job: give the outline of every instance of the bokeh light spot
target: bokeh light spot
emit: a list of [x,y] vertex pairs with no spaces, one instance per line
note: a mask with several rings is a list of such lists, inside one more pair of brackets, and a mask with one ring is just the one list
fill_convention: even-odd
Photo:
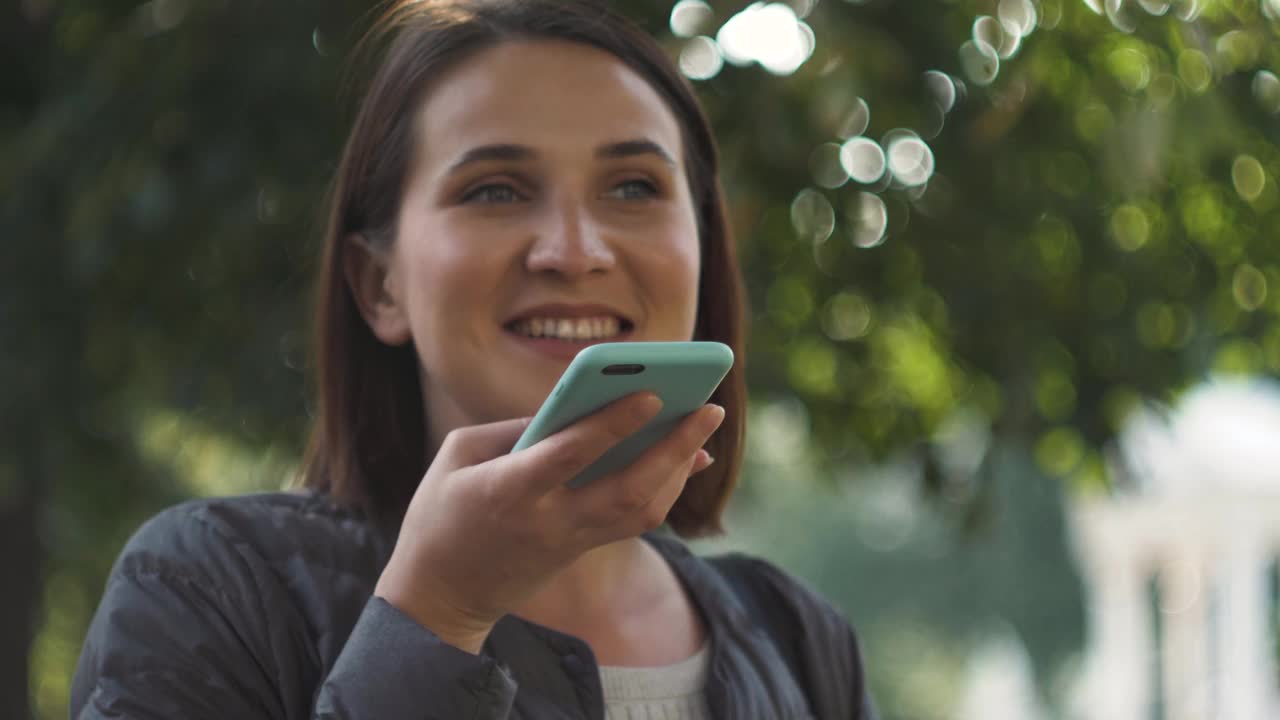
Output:
[[1133,252],[1145,245],[1150,235],[1150,223],[1146,215],[1140,207],[1130,204],[1126,204],[1117,208],[1112,214],[1109,225],[1112,237],[1117,247],[1128,252]]
[[1037,23],[1037,11],[1031,0],[1001,0],[998,6],[997,15],[1006,31],[1015,33],[1022,38],[1032,33]]
[[836,376],[838,365],[838,359],[832,347],[824,341],[810,340],[799,343],[788,354],[788,378],[795,387],[812,395],[821,396],[831,396],[837,391]]
[[840,149],[839,160],[845,171],[851,178],[860,183],[869,184],[877,182],[884,174],[886,167],[886,159],[885,154],[880,145],[870,138],[862,137],[855,137],[844,143]]
[[950,112],[954,107],[957,97],[956,87],[950,76],[937,70],[931,70],[924,73],[925,84],[939,110],[944,113]]
[[1252,67],[1256,65],[1261,49],[1259,40],[1251,33],[1241,30],[1232,30],[1222,35],[1215,44],[1215,52],[1224,74]]
[[842,146],[834,143],[824,143],[816,148],[810,156],[809,163],[810,170],[815,182],[822,187],[830,189],[838,188],[846,183],[850,176],[844,166],[842,159]]
[[1147,97],[1151,99],[1154,106],[1161,109],[1166,108],[1177,98],[1179,88],[1177,79],[1173,74],[1163,72],[1154,75],[1147,87]]
[[1239,155],[1233,163],[1231,174],[1234,187],[1239,196],[1247,201],[1252,201],[1258,198],[1263,192],[1266,182],[1266,173],[1260,162],[1255,158],[1249,155]]
[[673,34],[678,37],[689,38],[696,35],[709,25],[714,15],[712,8],[705,2],[701,0],[679,0],[672,9],[670,17],[670,27]]
[[984,45],[998,52],[1006,45],[1005,30],[999,21],[992,17],[984,15],[976,18],[972,27],[972,40],[975,44]]
[[1204,9],[1202,0],[1175,0],[1175,16],[1185,22],[1191,22],[1198,18]]
[[1255,74],[1252,84],[1252,91],[1255,98],[1262,108],[1267,112],[1274,114],[1280,113],[1280,79],[1272,72],[1265,70],[1260,70]]
[[853,291],[843,291],[832,297],[826,305],[822,320],[824,332],[833,340],[840,341],[854,340],[865,336],[870,328],[873,316],[872,306],[863,298]]
[[1108,66],[1111,73],[1118,83],[1129,92],[1138,92],[1147,86],[1151,78],[1151,71],[1150,64],[1145,54],[1133,48],[1121,48],[1112,52],[1108,57]]
[[1262,350],[1257,344],[1249,340],[1237,339],[1226,343],[1220,347],[1214,357],[1212,365],[1214,374],[1225,375],[1248,376],[1256,374],[1262,369],[1264,362]]
[[815,40],[812,29],[798,18],[791,7],[782,3],[770,3],[756,2],[732,17],[720,29],[715,38],[727,60],[736,65],[746,65],[754,61],[775,75],[787,75],[794,73],[812,54],[815,44]]
[[1050,430],[1042,435],[1036,443],[1034,453],[1038,465],[1048,474],[1062,478],[1069,476],[1080,464],[1085,455],[1085,445],[1083,439],[1076,430],[1064,426]]
[[1047,30],[1051,30],[1057,27],[1061,21],[1063,16],[1063,9],[1062,5],[1065,0],[1041,0],[1039,3],[1038,14],[1038,23],[1039,27]]
[[895,390],[908,402],[918,410],[933,412],[944,410],[952,404],[955,396],[946,349],[940,345],[936,336],[924,321],[913,315],[906,315],[879,327],[872,338],[876,363],[882,367]]
[[1081,260],[1081,250],[1074,230],[1070,223],[1056,216],[1046,216],[1040,221],[1031,238],[1038,252],[1039,264],[1046,274],[1053,277],[1062,278],[1072,275],[1078,268]]
[[853,244],[858,247],[869,248],[877,246],[884,242],[888,223],[888,212],[883,200],[876,194],[861,192],[854,196],[850,202],[846,214],[850,222],[850,231]]
[[1047,370],[1040,373],[1035,386],[1035,401],[1041,416],[1050,421],[1064,421],[1074,412],[1077,400],[1077,393],[1070,377],[1060,370]]
[[786,0],[787,4],[793,9],[798,18],[805,19],[811,14],[818,4],[819,0]]
[[326,57],[329,53],[329,42],[326,34],[318,26],[314,28],[312,35],[312,45],[319,56]]
[[709,79],[717,75],[723,67],[723,59],[718,46],[712,39],[704,36],[699,36],[688,41],[681,50],[678,61],[682,73],[687,77],[694,80],[704,80]]
[[1128,34],[1134,32],[1137,26],[1129,7],[1121,0],[1105,0],[1104,7],[1105,13],[1112,26],[1121,32]]
[[913,134],[896,136],[886,143],[886,155],[887,167],[897,181],[908,187],[920,186],[928,182],[934,171],[934,156],[928,145],[918,137]]
[[1186,49],[1179,54],[1177,64],[1179,76],[1183,82],[1192,92],[1201,93],[1205,91],[1210,87],[1213,77],[1213,67],[1208,57],[1203,52],[1193,49]]
[[175,29],[184,20],[190,9],[190,0],[152,0],[141,5],[134,11],[135,15],[139,22],[139,30],[147,36]]
[[812,189],[806,188],[796,195],[791,205],[790,214],[793,227],[800,239],[815,243],[825,242],[833,232],[835,225],[835,215],[831,204],[822,193]]
[[1268,284],[1265,275],[1255,267],[1247,263],[1239,265],[1233,274],[1232,288],[1233,296],[1237,305],[1242,309],[1248,311],[1256,310],[1266,301],[1268,290]]
[[1090,141],[1098,141],[1114,124],[1114,118],[1109,108],[1104,104],[1097,102],[1084,103],[1076,113],[1075,122],[1077,133],[1083,138]]
[[1139,340],[1144,346],[1155,349],[1178,347],[1183,345],[1189,340],[1194,327],[1193,317],[1185,307],[1156,302],[1148,302],[1140,307],[1136,316],[1136,321]]
[[994,48],[986,43],[971,40],[966,42],[959,48],[959,56],[966,75],[973,83],[983,86],[988,85],[993,82],[999,72],[1000,60]]
[[1190,188],[1185,194],[1185,199],[1181,199],[1183,223],[1188,233],[1203,243],[1214,246],[1226,239],[1220,233],[1227,220],[1225,208],[1216,186],[1205,184]]
[[766,300],[769,314],[778,324],[788,328],[797,328],[805,324],[813,313],[815,303],[811,289],[800,278],[784,275],[774,282],[767,294]]
[[844,140],[863,134],[869,125],[870,119],[870,109],[865,100],[859,97],[855,99],[853,104],[843,119],[837,136]]

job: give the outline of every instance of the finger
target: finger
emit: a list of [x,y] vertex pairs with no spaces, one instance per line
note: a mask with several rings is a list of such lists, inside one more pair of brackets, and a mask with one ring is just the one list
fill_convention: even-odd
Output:
[[530,488],[535,492],[545,492],[560,488],[623,440],[642,428],[659,413],[662,401],[650,391],[630,395],[613,402],[596,412],[524,450],[511,456],[511,462],[520,462],[525,469]]
[[715,462],[715,458],[708,452],[704,449],[699,449],[695,456],[693,464],[689,474],[691,476],[701,472],[709,467]]
[[668,514],[683,492],[693,472],[691,467],[697,462],[696,455],[694,460],[680,469],[672,475],[671,479],[660,487],[659,491],[642,512],[634,520],[635,524],[630,528],[627,536],[633,536],[656,529],[666,522]]
[[531,420],[528,416],[486,424],[459,428],[448,433],[437,455],[437,459],[443,461],[453,467],[464,467],[479,464],[507,454],[515,444]]
[[674,474],[679,474],[681,481],[688,476],[696,460],[695,455],[724,419],[724,409],[716,405],[707,405],[687,417],[668,435],[650,448],[626,469],[571,491],[574,498],[569,501],[577,504],[581,523],[588,526],[605,525],[621,522],[627,516],[641,513],[662,490],[666,480]]
[[699,455],[695,455],[659,484],[652,498],[641,508],[633,512],[629,511],[615,519],[606,519],[593,527],[579,527],[579,537],[589,548],[633,537],[656,529],[666,522],[667,517],[686,486]]

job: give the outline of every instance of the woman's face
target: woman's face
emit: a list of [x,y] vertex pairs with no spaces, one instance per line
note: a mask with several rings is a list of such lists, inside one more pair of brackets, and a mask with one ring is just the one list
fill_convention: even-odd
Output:
[[416,117],[417,143],[383,287],[398,320],[374,329],[385,342],[414,342],[420,360],[427,417],[434,447],[451,428],[533,414],[575,354],[596,342],[689,340],[694,330],[700,257],[696,217],[686,180],[680,124],[659,94],[639,75],[611,54],[588,46],[558,41],[517,41],[486,49],[447,72],[433,87]]

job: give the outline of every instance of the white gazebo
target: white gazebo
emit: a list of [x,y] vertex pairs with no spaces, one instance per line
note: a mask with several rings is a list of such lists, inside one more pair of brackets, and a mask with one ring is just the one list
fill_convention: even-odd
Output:
[[1280,675],[1276,664],[1277,560],[1280,556],[1280,385],[1267,381],[1213,381],[1189,392],[1170,414],[1141,410],[1127,424],[1113,460],[1117,491],[1113,495],[1077,500],[1071,512],[1072,534],[1087,595],[1089,635],[1082,682],[1070,715],[1079,720],[1264,720],[1280,718]]

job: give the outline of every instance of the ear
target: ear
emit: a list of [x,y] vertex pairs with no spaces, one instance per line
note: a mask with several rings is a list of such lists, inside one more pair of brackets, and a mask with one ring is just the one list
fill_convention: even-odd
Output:
[[353,233],[343,238],[343,268],[347,284],[362,316],[375,336],[385,344],[394,346],[403,345],[411,340],[411,331],[398,284],[387,253],[373,247],[363,235]]

